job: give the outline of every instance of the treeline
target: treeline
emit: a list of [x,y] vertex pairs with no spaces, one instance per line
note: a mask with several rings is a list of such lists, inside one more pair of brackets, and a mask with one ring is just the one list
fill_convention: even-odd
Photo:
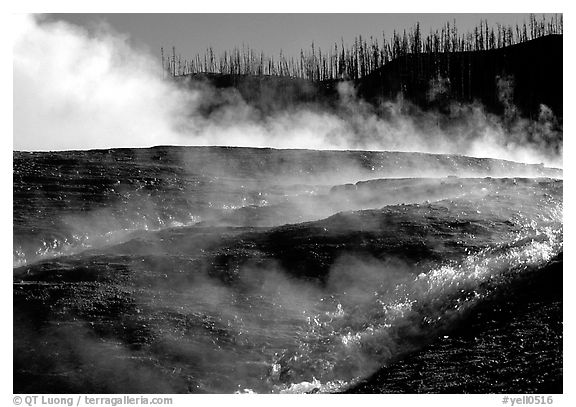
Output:
[[483,20],[471,31],[460,34],[455,21],[448,22],[441,28],[431,32],[424,36],[418,23],[408,31],[398,32],[394,31],[392,37],[387,40],[383,32],[381,41],[373,37],[366,39],[359,35],[350,46],[345,45],[343,41],[326,50],[312,44],[309,50],[301,50],[299,57],[287,57],[281,51],[277,58],[256,51],[245,45],[217,55],[210,46],[203,54],[198,54],[192,59],[181,58],[173,46],[169,54],[161,47],[161,57],[163,70],[170,76],[179,76],[200,73],[210,73],[240,75],[274,75],[308,79],[315,81],[346,79],[358,79],[369,74],[395,59],[410,54],[441,54],[468,51],[477,51],[492,50],[524,42],[547,35],[563,33],[563,14],[557,14],[548,19],[543,14],[540,18],[533,14],[522,25],[508,26],[498,24],[489,27],[487,20]]

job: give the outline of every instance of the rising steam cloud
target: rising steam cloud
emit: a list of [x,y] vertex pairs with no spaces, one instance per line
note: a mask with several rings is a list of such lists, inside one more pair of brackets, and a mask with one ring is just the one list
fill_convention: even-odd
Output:
[[25,16],[19,19],[20,30],[14,45],[14,148],[24,150],[54,150],[123,147],[139,147],[183,142],[170,127],[174,117],[180,113],[179,102],[193,96],[182,93],[162,82],[153,70],[155,66],[147,56],[132,49],[127,45],[126,39],[101,31],[95,36],[91,36],[85,31],[72,25],[59,22],[43,22],[37,18]]
[[[103,28],[94,34],[68,23],[48,21],[40,17],[20,16],[14,47],[14,148],[18,150],[56,150],[125,147],[147,147],[157,145],[223,145],[284,148],[389,150],[460,154],[562,166],[562,147],[550,140],[561,140],[553,126],[555,115],[543,105],[539,119],[532,122],[508,115],[504,119],[489,114],[479,104],[451,106],[449,115],[422,111],[401,99],[387,102],[375,108],[357,98],[352,85],[344,83],[339,86],[340,104],[335,110],[299,108],[274,113],[265,117],[254,113],[254,109],[238,97],[215,115],[205,118],[198,110],[200,105],[220,91],[199,87],[182,87],[164,79],[156,58],[130,46],[127,38]],[[508,113],[514,107],[506,106]]]

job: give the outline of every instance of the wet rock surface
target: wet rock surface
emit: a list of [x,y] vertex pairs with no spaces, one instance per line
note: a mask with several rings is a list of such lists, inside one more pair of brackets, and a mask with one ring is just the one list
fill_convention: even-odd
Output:
[[[66,393],[235,392],[323,392],[330,391],[383,392],[561,392],[562,372],[561,258],[562,246],[562,180],[550,178],[485,178],[498,172],[537,171],[531,175],[555,175],[558,171],[466,157],[426,156],[430,166],[444,162],[443,172],[468,170],[484,177],[405,178],[415,156],[390,153],[306,152],[301,155],[273,150],[158,148],[154,149],[53,153],[14,153],[14,391],[26,393]],[[354,184],[346,185],[328,169],[344,159],[357,162]],[[372,179],[368,174],[400,176],[404,178]],[[382,168],[372,170],[378,158]]]

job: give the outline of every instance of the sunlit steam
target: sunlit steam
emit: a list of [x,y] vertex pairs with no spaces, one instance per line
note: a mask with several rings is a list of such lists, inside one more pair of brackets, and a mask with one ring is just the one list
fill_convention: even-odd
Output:
[[159,78],[149,57],[130,48],[125,39],[103,32],[91,37],[86,31],[65,23],[44,22],[32,17],[19,17],[19,23],[22,27],[14,45],[14,148],[22,150],[54,150],[146,146],[181,143],[179,135],[170,128],[180,111],[181,103],[194,95],[177,91]]
[[[334,109],[296,107],[262,117],[237,94],[223,108],[206,118],[198,110],[199,104],[222,95],[226,91],[203,87],[186,87],[163,78],[157,59],[130,46],[126,38],[102,28],[94,34],[70,24],[46,21],[38,17],[18,17],[18,27],[14,48],[14,148],[18,150],[55,150],[123,147],[144,147],[156,145],[224,145],[287,148],[388,150],[460,154],[562,166],[562,146],[551,142],[561,137],[552,125],[556,119],[548,107],[542,105],[540,117],[534,123],[516,116],[509,97],[511,84],[502,79],[499,83],[506,113],[503,119],[487,113],[481,105],[453,105],[448,115],[422,111],[401,98],[374,107],[357,98],[352,83],[343,83],[338,87],[340,104]],[[430,98],[442,93],[442,80],[431,83]]]

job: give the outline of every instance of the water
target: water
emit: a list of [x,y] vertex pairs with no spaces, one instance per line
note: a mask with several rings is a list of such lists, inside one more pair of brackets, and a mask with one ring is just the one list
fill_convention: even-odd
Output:
[[333,392],[353,389],[376,373],[429,346],[467,319],[472,311],[494,301],[494,295],[506,287],[518,287],[525,277],[543,269],[563,251],[561,172],[555,170],[500,161],[417,154],[353,152],[316,152],[215,148],[158,148],[154,149],[48,153],[14,153],[14,302],[15,390],[42,392]]

